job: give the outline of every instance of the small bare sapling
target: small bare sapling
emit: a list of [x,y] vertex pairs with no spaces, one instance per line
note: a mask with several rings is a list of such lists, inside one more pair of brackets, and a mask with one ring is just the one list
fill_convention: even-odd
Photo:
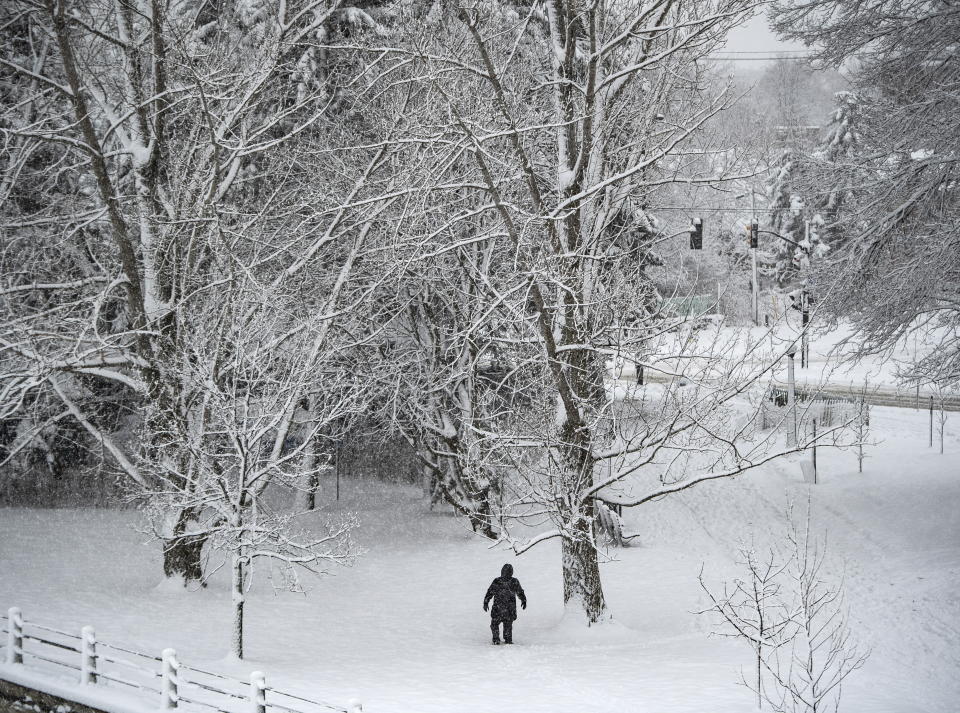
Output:
[[870,419],[869,406],[862,395],[858,403],[858,414],[854,424],[854,433],[857,444],[858,472],[863,474],[863,464],[866,457],[864,453],[864,445],[870,433]]
[[853,672],[863,666],[869,653],[856,642],[850,627],[842,580],[833,582],[824,574],[825,550],[823,543],[811,538],[808,506],[807,518],[802,525],[793,523],[784,543],[774,546],[761,556],[753,547],[740,547],[738,561],[743,570],[742,575],[722,585],[720,592],[705,583],[702,569],[698,580],[712,604],[701,613],[715,612],[719,620],[717,634],[743,639],[754,650],[755,670],[750,679],[742,673],[742,682],[756,694],[759,708],[766,702],[776,713],[836,713],[839,709],[842,682]]

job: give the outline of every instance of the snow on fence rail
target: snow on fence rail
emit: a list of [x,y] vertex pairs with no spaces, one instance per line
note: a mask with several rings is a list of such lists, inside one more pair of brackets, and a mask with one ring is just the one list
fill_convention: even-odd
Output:
[[96,640],[94,627],[84,626],[78,635],[25,620],[19,608],[13,607],[0,620],[0,649],[3,653],[1,661],[7,666],[22,666],[41,673],[78,674],[74,680],[84,687],[94,686],[131,691],[150,707],[151,698],[158,711],[184,713],[317,713],[332,711],[339,713],[362,713],[362,705],[356,700],[344,707],[302,697],[267,686],[264,674],[256,670],[247,681],[183,664],[173,649],[165,649],[157,656]]

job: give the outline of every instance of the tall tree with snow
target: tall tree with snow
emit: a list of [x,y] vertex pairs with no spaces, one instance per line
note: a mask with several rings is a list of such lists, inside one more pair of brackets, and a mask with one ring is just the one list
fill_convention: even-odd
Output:
[[795,277],[802,263],[803,249],[792,243],[799,243],[805,239],[805,225],[806,205],[800,192],[801,188],[798,174],[803,170],[803,156],[797,148],[788,148],[782,152],[780,158],[773,168],[773,177],[769,188],[772,229],[787,239],[776,238],[775,243],[776,265],[775,270],[777,281],[782,285],[789,284]]
[[[731,476],[775,456],[770,440],[760,436],[745,449],[733,446],[735,432],[749,432],[751,420],[735,417],[730,405],[766,367],[740,360],[687,390],[687,369],[733,347],[675,338],[684,320],[668,317],[644,265],[661,234],[648,217],[658,188],[676,183],[715,183],[716,171],[699,174],[705,150],[687,143],[728,102],[724,90],[708,91],[712,78],[695,62],[753,7],[749,2],[711,2],[689,7],[661,1],[638,7],[603,1],[584,6],[561,2],[519,7],[491,3],[449,11],[440,7],[400,20],[410,31],[399,47],[370,49],[398,58],[382,75],[388,87],[417,82],[419,116],[403,139],[408,181],[422,187],[421,210],[403,216],[405,240],[420,246],[419,258],[432,265],[440,255],[461,255],[448,265],[460,278],[445,280],[451,303],[466,297],[485,307],[429,343],[453,358],[471,354],[466,341],[479,337],[501,354],[512,407],[489,410],[490,418],[463,417],[443,435],[469,432],[472,457],[504,476],[499,509],[500,537],[520,553],[551,538],[560,539],[564,599],[571,614],[592,625],[609,617],[601,583],[595,522],[598,500],[607,496],[635,506],[710,480]],[[627,399],[607,381],[606,361],[625,356],[669,374],[669,385],[649,403],[638,393]],[[550,526],[534,539],[516,523],[545,522]]]
[[844,203],[856,203],[858,188],[855,175],[849,167],[855,165],[863,148],[858,126],[860,100],[854,92],[840,91],[835,94],[836,107],[831,114],[824,139],[820,146],[811,153],[808,161],[805,192],[808,197],[812,236],[809,240],[808,252],[818,258],[825,256],[828,250],[841,247],[846,239],[839,218],[844,213]]
[[[191,428],[160,435],[179,442],[179,451],[186,453],[187,470],[181,471],[171,461],[153,469],[151,481],[157,486],[139,495],[155,531],[163,538],[170,514],[188,510],[194,514],[186,534],[206,543],[205,557],[230,570],[233,614],[229,653],[239,659],[244,657],[244,614],[246,594],[258,565],[268,569],[275,587],[300,591],[300,572],[324,573],[329,566],[346,563],[357,553],[349,537],[356,519],[311,518],[309,525],[283,505],[282,491],[296,491],[311,465],[307,455],[318,432],[366,406],[365,387],[350,371],[352,365],[343,353],[323,354],[332,347],[322,334],[329,328],[322,312],[303,319],[296,316],[296,307],[278,293],[250,278],[228,259],[218,264],[227,280],[219,288],[220,301],[191,304],[186,314],[198,328],[182,339],[189,355],[180,378],[201,403],[191,414]],[[276,433],[288,434],[277,450]]]
[[[3,161],[3,191],[16,194],[33,183],[42,193],[3,202],[4,225],[13,246],[1,255],[5,280],[0,298],[6,318],[0,328],[0,416],[20,418],[26,406],[42,401],[58,405],[54,415],[77,423],[109,458],[135,494],[153,492],[159,479],[181,478],[178,489],[192,489],[197,454],[186,447],[206,421],[202,384],[185,379],[193,364],[189,335],[205,326],[192,321],[207,302],[220,300],[225,263],[304,311],[315,309],[327,320],[303,359],[304,368],[321,369],[323,355],[337,355],[345,314],[366,293],[348,278],[380,229],[373,224],[382,208],[377,175],[387,151],[378,148],[322,154],[350,140],[342,115],[341,87],[356,68],[349,54],[326,55],[326,71],[314,70],[317,40],[371,16],[336,3],[255,1],[215,8],[206,3],[37,2],[4,3],[5,31],[16,38],[0,64],[4,81],[18,101],[4,104],[5,133],[12,139]],[[189,505],[173,512],[164,531],[164,572],[171,577],[198,578],[204,538],[192,532],[204,513]],[[271,433],[270,459],[280,459],[301,398],[288,400]],[[93,407],[105,383],[122,392],[123,418]],[[325,382],[301,383],[305,400]],[[291,335],[303,329],[291,321]]]
[[[389,353],[390,363],[379,378],[390,382],[392,421],[414,447],[427,478],[432,497],[449,503],[457,512],[467,518],[473,530],[489,538],[496,539],[496,513],[494,504],[499,478],[491,453],[482,452],[491,444],[476,436],[476,430],[493,420],[498,409],[507,407],[501,394],[509,380],[497,360],[486,292],[469,278],[469,272],[447,264],[443,256],[434,256],[432,267],[417,260],[411,273],[403,276],[405,308],[397,309],[394,343]],[[447,256],[456,261],[477,262],[489,266],[494,257],[491,250],[467,241],[464,245],[452,247]]]
[[825,307],[834,317],[853,316],[864,353],[883,352],[909,333],[933,340],[936,347],[903,374],[918,382],[955,383],[960,377],[960,293],[960,227],[957,177],[960,164],[960,129],[955,119],[960,107],[960,93],[956,89],[960,68],[956,39],[960,30],[960,12],[952,3],[884,0],[868,3],[846,3],[835,0],[783,1],[773,4],[772,17],[780,34],[807,43],[822,61],[848,67],[853,93],[843,95],[826,157],[824,181],[839,213],[823,217],[843,240],[819,277]]

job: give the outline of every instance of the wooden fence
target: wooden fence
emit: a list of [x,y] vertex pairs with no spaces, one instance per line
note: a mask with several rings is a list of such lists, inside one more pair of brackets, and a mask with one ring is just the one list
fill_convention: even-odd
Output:
[[336,713],[363,713],[359,701],[352,701],[345,707],[306,698],[267,686],[264,673],[254,671],[246,681],[182,663],[173,649],[165,649],[158,656],[97,640],[93,627],[85,626],[76,634],[25,620],[19,608],[12,607],[0,621],[2,661],[8,666],[22,666],[38,673],[55,675],[61,681],[65,675],[82,686],[104,687],[130,692],[148,708],[186,713]]

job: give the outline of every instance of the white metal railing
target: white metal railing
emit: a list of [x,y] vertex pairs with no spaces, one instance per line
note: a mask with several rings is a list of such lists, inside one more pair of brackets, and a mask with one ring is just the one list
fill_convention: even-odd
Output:
[[9,666],[20,666],[42,673],[64,674],[71,670],[77,674],[75,679],[80,686],[100,686],[126,690],[143,699],[145,703],[155,702],[158,711],[184,713],[288,713],[362,713],[362,705],[354,699],[345,707],[306,698],[267,686],[264,674],[255,670],[247,681],[183,664],[173,649],[165,649],[157,656],[97,640],[93,627],[85,626],[76,634],[25,620],[19,608],[11,607],[5,617],[0,614],[0,661]]

